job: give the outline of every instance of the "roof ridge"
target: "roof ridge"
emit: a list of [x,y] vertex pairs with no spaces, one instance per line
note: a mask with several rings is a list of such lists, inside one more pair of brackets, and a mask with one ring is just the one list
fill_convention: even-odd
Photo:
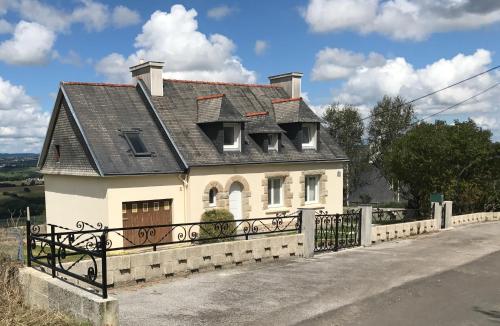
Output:
[[282,86],[275,85],[259,84],[234,83],[228,82],[214,82],[198,80],[190,80],[168,79],[162,79],[165,81],[180,83],[192,83],[199,84],[220,85],[237,86],[248,87],[252,87],[273,88],[282,88]]
[[244,115],[247,117],[252,117],[265,116],[269,115],[269,112],[265,111],[254,111],[252,112],[248,112]]
[[285,102],[298,101],[302,100],[302,97],[298,97],[296,98],[285,98],[277,99],[273,99],[270,101],[274,104],[281,103]]
[[70,82],[64,82],[63,80],[62,84],[65,85],[78,85],[97,86],[101,86],[120,87],[135,87],[135,85],[129,84],[123,84],[107,83],[87,82],[74,82],[76,81]]
[[203,96],[200,96],[195,99],[199,100],[204,100],[218,98],[223,97],[226,95],[221,93],[222,94],[215,94]]

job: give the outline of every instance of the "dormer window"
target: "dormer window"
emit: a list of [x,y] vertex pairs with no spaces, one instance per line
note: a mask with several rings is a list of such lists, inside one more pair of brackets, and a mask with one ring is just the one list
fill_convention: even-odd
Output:
[[135,156],[149,156],[152,154],[151,153],[147,148],[144,143],[142,139],[140,131],[132,130],[134,131],[124,131],[123,134],[132,151]]
[[278,134],[269,134],[268,137],[268,151],[278,151]]
[[302,148],[305,149],[316,149],[317,139],[317,127],[315,123],[303,123],[302,126]]
[[223,147],[224,151],[240,151],[241,149],[241,128],[240,124],[236,123],[224,123],[223,125],[224,139]]

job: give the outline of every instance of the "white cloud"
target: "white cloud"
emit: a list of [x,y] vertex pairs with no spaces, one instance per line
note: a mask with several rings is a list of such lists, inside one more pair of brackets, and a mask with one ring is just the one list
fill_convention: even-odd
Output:
[[268,46],[269,46],[267,41],[262,40],[258,40],[255,42],[254,51],[256,55],[262,55],[267,50]]
[[212,8],[207,11],[207,16],[210,18],[217,20],[221,20],[235,11],[235,9],[230,7],[226,5],[216,7]]
[[29,65],[44,64],[50,56],[56,36],[52,31],[37,23],[31,22],[20,21],[15,28],[12,38],[1,43],[0,44],[0,60],[10,64]]
[[170,12],[155,11],[142,28],[142,33],[137,36],[134,45],[137,51],[126,58],[121,54],[113,53],[100,60],[96,65],[96,71],[105,76],[109,81],[120,82],[127,82],[131,80],[129,67],[138,63],[140,59],[158,61],[166,62],[164,76],[170,78],[212,80],[242,82],[255,82],[256,78],[255,73],[245,68],[238,57],[234,55],[235,47],[234,43],[225,36],[218,34],[206,35],[198,31],[198,24],[196,19],[197,13],[194,9],[187,10],[181,5],[173,5]]
[[44,138],[49,119],[49,114],[42,111],[38,103],[31,97],[27,95],[23,87],[14,85],[0,77],[0,152],[39,152]]
[[316,59],[311,78],[314,80],[327,80],[347,77],[352,74],[354,70],[360,66],[371,67],[376,66],[385,61],[385,58],[381,55],[373,52],[366,56],[360,53],[355,53],[344,49],[334,48],[328,48],[328,47],[316,53]]
[[11,9],[18,11],[20,15],[23,19],[39,23],[56,32],[68,32],[72,24],[82,24],[87,31],[101,31],[111,25],[118,28],[125,27],[139,23],[140,17],[138,13],[122,5],[117,6],[110,10],[109,6],[101,2],[90,0],[79,0],[77,6],[70,11],[64,11],[37,0],[21,0],[18,4],[11,5]]
[[84,25],[87,31],[101,31],[109,24],[110,16],[108,6],[101,3],[88,0],[81,0],[82,6],[75,8],[71,15],[70,19],[72,23],[80,23]]
[[423,40],[433,33],[442,32],[473,29],[492,24],[500,21],[500,1],[456,0],[416,0],[412,1],[406,0],[310,0],[307,7],[301,13],[313,32],[327,32],[343,30],[353,30],[363,34],[375,32],[397,39]]
[[114,26],[119,28],[121,27],[125,27],[133,25],[140,23],[140,16],[138,12],[130,9],[124,6],[120,5],[120,6],[115,7],[112,14],[112,21]]
[[0,19],[0,34],[11,33],[13,30],[14,29],[12,25],[7,21],[3,19]]
[[500,130],[500,121],[493,117],[484,115],[481,115],[477,116],[473,116],[472,118],[476,123],[477,124],[483,128],[484,128],[492,130]]
[[[345,54],[357,60],[358,66],[353,67],[348,59],[344,64],[340,60],[334,61],[338,69],[318,71],[322,80],[344,78],[340,88],[335,90],[332,101],[356,105],[367,108],[371,107],[386,94],[392,96],[400,95],[409,100],[431,92],[488,69],[492,61],[490,52],[481,48],[471,55],[459,54],[449,59],[444,58],[421,68],[416,68],[403,57],[399,57],[388,59],[378,54],[373,54],[366,56],[341,49],[336,49],[335,53]],[[500,81],[500,74],[489,73],[414,103],[418,114],[425,115],[437,112],[446,107],[461,101]],[[459,114],[482,114],[492,115],[500,113],[500,87],[446,113],[453,117]],[[349,71],[349,74],[339,74],[339,71]],[[377,56],[376,64],[370,57]],[[315,69],[321,66],[317,62]]]

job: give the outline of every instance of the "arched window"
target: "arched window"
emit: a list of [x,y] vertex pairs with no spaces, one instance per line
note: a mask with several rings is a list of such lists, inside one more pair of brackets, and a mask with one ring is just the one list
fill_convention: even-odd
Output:
[[211,207],[215,207],[216,205],[216,199],[218,191],[215,187],[214,187],[210,189],[209,194],[209,206]]

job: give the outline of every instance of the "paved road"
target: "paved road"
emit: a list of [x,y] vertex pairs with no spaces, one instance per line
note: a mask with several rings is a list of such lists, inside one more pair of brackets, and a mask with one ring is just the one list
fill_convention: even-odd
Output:
[[319,255],[312,259],[297,259],[293,261],[251,265],[219,271],[198,274],[193,276],[128,288],[116,289],[112,293],[120,299],[120,321],[122,325],[297,325],[485,325],[500,320],[500,232],[500,223],[484,223],[422,236],[418,238],[386,243],[375,246]]

